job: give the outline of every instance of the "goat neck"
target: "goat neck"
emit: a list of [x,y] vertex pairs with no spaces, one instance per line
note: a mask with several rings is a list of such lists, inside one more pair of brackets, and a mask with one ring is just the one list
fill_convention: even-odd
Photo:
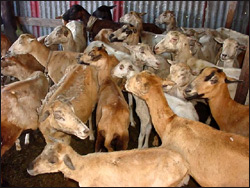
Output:
[[191,51],[189,45],[187,45],[179,49],[175,52],[173,54],[174,56],[173,57],[174,61],[183,62],[185,62],[192,57]]
[[36,48],[33,48],[33,51],[30,52],[31,55],[35,57],[38,62],[45,67],[47,66],[47,61],[50,53],[50,49],[46,47],[46,46],[42,44],[37,41]]
[[105,81],[106,83],[106,80],[111,78],[111,71],[112,67],[105,62],[104,61],[110,61],[112,60],[108,57],[104,57],[99,61],[103,61],[103,66],[102,67],[98,69],[98,80],[99,86],[103,84]]
[[[170,108],[164,95],[163,91],[157,90],[151,90],[149,94],[149,96],[155,96],[153,97],[149,97],[146,99],[144,100],[146,101],[149,108],[150,114],[154,114],[155,115],[151,115],[152,121],[156,130],[157,133],[159,134],[160,138],[164,138],[164,135],[167,135],[167,132],[170,131],[171,127],[166,127],[167,122],[171,121],[173,117],[175,117],[176,116],[172,110]],[[156,102],[156,101],[160,101],[161,102]]]
[[177,29],[176,25],[176,21],[174,17],[172,17],[170,21],[171,22],[166,22],[165,24],[167,25],[166,30],[166,32],[173,30],[176,30]]

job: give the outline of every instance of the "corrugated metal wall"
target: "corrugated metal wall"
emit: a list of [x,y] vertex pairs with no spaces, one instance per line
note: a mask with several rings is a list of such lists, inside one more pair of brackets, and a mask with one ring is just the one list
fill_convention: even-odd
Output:
[[[90,13],[96,10],[99,6],[104,5],[110,5],[117,4],[123,7],[123,12],[126,13],[130,11],[144,12],[148,13],[143,17],[143,21],[149,23],[154,23],[156,18],[165,10],[171,10],[175,12],[176,17],[178,26],[187,27],[192,27],[196,28],[203,27],[211,28],[215,29],[219,27],[224,27],[225,25],[230,1],[124,1],[122,5],[117,1],[39,1],[38,16],[36,17],[54,19],[55,17],[64,13],[73,4],[80,4]],[[232,29],[245,34],[249,25],[249,1],[238,1],[236,10],[232,26]],[[37,11],[33,6],[31,1],[14,1],[15,12],[16,16],[32,17],[32,15],[36,15],[33,11]],[[37,36],[48,35],[54,28],[44,28],[38,27],[37,31],[34,27],[27,27],[27,31]],[[158,25],[163,28],[163,25]]]

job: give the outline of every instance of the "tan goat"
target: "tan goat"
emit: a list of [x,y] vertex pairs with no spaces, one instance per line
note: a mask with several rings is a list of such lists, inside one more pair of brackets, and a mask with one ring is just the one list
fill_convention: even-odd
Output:
[[81,52],[83,52],[87,45],[86,38],[84,38],[83,29],[83,24],[77,21],[72,21],[68,23],[67,22],[66,26],[62,25],[58,26],[45,38],[44,43],[46,46],[50,47],[51,45],[60,44],[61,44],[64,51]]
[[244,137],[239,135],[218,130],[200,122],[187,119],[177,116],[169,107],[162,90],[162,85],[168,85],[168,81],[160,78],[149,72],[144,71],[130,78],[125,85],[126,89],[141,98],[145,100],[148,105],[153,124],[162,141],[162,147],[173,150],[180,153],[189,164],[190,174],[201,186],[215,187],[226,186],[244,186],[249,187],[249,138]]
[[[71,68],[60,81],[59,83],[51,87],[49,92],[44,100],[42,105],[39,109],[39,119],[40,123],[39,128],[43,134],[47,143],[51,141],[49,137],[52,135],[52,137],[57,137],[53,135],[55,131],[53,130],[55,129],[59,130],[69,132],[69,130],[77,135],[76,131],[74,132],[73,122],[80,124],[85,127],[84,123],[89,119],[95,107],[97,100],[97,96],[99,87],[97,80],[97,74],[95,68],[76,64],[77,65],[72,66]],[[58,120],[53,112],[53,108],[58,107],[57,111],[60,111],[66,115],[64,116],[71,116],[71,120],[67,122],[60,122],[60,119]],[[90,127],[90,140],[94,140],[94,137],[92,127]],[[59,104],[55,106],[55,102],[59,98],[64,98],[64,100],[60,102],[60,106]],[[69,120],[65,118],[62,119]],[[73,119],[71,123],[69,122]]]
[[[166,35],[164,39],[157,44],[154,48],[154,50],[156,54],[160,54],[167,51],[167,52],[171,52],[173,55],[173,60],[180,62],[187,63],[190,67],[191,68],[193,73],[197,75],[198,75],[203,68],[208,67],[218,67],[215,65],[207,61],[193,57],[190,51],[189,42],[187,36],[184,35],[177,31],[171,31],[166,34]],[[239,77],[242,69],[221,67],[223,70],[227,75],[228,76],[238,79]]]
[[80,187],[125,187],[158,187],[181,186],[188,183],[189,178],[187,164],[177,152],[161,148],[139,149],[101,153],[93,153],[86,155],[80,155],[69,146],[61,143],[47,144],[42,152],[28,167],[27,171],[30,175],[34,176],[39,174],[61,172],[63,173],[65,177],[72,179],[79,183]]
[[111,29],[103,29],[95,36],[94,40],[97,41],[102,41],[104,42],[115,49],[129,54],[129,50],[122,45],[124,43],[128,44],[129,45],[134,45],[138,44],[140,36],[140,34],[138,30],[137,30],[135,26],[129,24],[125,24],[120,28],[114,31]]
[[161,24],[166,24],[166,31],[162,34],[166,34],[168,32],[173,30],[173,31],[177,30],[180,31],[180,28],[177,27],[176,19],[175,16],[174,11],[172,11],[166,10],[155,19],[155,22]]
[[208,103],[210,107],[212,115],[218,124],[221,130],[249,137],[249,105],[243,105],[235,101],[230,97],[227,84],[239,81],[226,76],[224,72],[223,73],[221,69],[209,67],[211,68],[205,68],[197,78],[196,78],[189,84],[185,90],[184,94],[186,94],[186,99],[193,98],[205,98],[209,99]]
[[75,52],[55,51],[50,51],[50,49],[38,42],[34,36],[29,34],[23,34],[19,36],[19,37],[12,45],[9,49],[9,53],[10,55],[23,54],[30,54],[36,58],[38,62],[48,70],[48,74],[54,83],[58,83],[65,73],[66,69],[71,65],[77,64],[78,60],[77,58],[82,54],[80,53]]
[[216,65],[226,67],[233,67],[240,68],[239,61],[238,63],[237,57],[240,53],[241,51],[246,50],[246,47],[243,45],[239,44],[236,40],[232,38],[228,38],[224,40],[218,37],[216,37],[215,40],[219,43],[223,45],[221,51],[217,54],[219,57],[218,61],[217,59]]
[[2,88],[1,89],[1,136],[2,140],[1,145],[1,156],[9,149],[10,149],[15,142],[21,134],[23,130],[31,129],[34,130],[38,128],[38,115],[36,110],[41,104],[41,100],[46,96],[49,87],[47,78],[42,72],[38,71],[32,74],[25,80],[12,83]]
[[97,108],[96,116],[97,130],[97,139],[95,147],[95,151],[97,152],[103,149],[103,144],[108,151],[119,150],[123,150],[127,149],[129,138],[129,134],[128,130],[129,124],[129,110],[128,105],[121,91],[116,82],[111,76],[111,70],[118,64],[118,60],[113,56],[109,56],[107,52],[103,46],[99,47],[95,47],[88,53],[86,53],[79,59],[97,68],[98,72],[98,82],[100,87]]
[[6,76],[12,76],[18,79],[19,80],[23,80],[29,77],[33,72],[38,71],[44,71],[44,67],[31,55],[29,54],[21,54],[23,55],[18,55],[10,57],[5,57],[1,59],[1,73]]

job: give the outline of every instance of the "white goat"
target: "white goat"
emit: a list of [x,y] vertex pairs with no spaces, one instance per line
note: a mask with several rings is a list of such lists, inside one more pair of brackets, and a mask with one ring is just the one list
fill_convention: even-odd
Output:
[[[148,108],[145,102],[141,99],[133,95],[135,99],[136,103],[136,112],[138,116],[140,119],[141,124],[140,133],[138,140],[138,148],[142,148],[140,147],[147,148],[148,146],[148,142],[152,127],[152,124]],[[174,96],[168,95],[170,94],[165,94],[165,96],[168,102],[171,109],[180,116],[183,117],[197,121],[199,120],[197,113],[194,107],[191,102],[188,102],[180,99]],[[125,77],[128,79],[141,71],[138,67],[133,64],[131,60],[127,59],[123,59],[113,70],[113,75],[118,77],[120,78]],[[143,145],[143,142],[143,141],[145,137],[145,141]]]

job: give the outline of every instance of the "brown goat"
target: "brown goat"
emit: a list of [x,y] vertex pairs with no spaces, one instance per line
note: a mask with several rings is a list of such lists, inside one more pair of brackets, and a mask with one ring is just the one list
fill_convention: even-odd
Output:
[[187,99],[198,98],[200,97],[209,99],[208,102],[213,116],[219,126],[221,130],[232,133],[238,134],[249,137],[249,105],[243,105],[233,100],[230,96],[227,85],[229,83],[238,82],[238,80],[227,77],[221,69],[209,67],[211,68],[206,68],[189,84],[185,90],[186,97]]
[[123,150],[127,149],[129,138],[129,134],[128,130],[129,124],[129,109],[124,97],[120,89],[114,80],[111,76],[111,70],[118,64],[118,60],[113,56],[109,56],[109,55],[102,45],[101,47],[95,47],[88,53],[84,53],[80,60],[82,60],[97,68],[98,74],[98,82],[100,87],[98,100],[96,117],[97,129],[97,139],[95,147],[95,152],[102,150],[103,144],[108,151],[119,150]]
[[38,115],[36,110],[41,104],[41,100],[46,96],[49,87],[47,77],[40,71],[35,71],[30,77],[25,80],[12,83],[2,88],[1,89],[1,141],[2,139],[1,148],[1,156],[9,149],[10,149],[15,142],[21,134],[23,130],[31,129],[34,130],[38,128]]
[[190,175],[202,186],[214,187],[227,186],[244,186],[249,187],[249,139],[243,136],[214,129],[205,124],[177,116],[170,108],[162,90],[162,85],[168,85],[169,80],[164,80],[147,71],[143,71],[127,80],[125,87],[130,92],[145,100],[149,108],[153,124],[162,141],[162,147],[173,150],[180,153],[185,159],[189,165]]

